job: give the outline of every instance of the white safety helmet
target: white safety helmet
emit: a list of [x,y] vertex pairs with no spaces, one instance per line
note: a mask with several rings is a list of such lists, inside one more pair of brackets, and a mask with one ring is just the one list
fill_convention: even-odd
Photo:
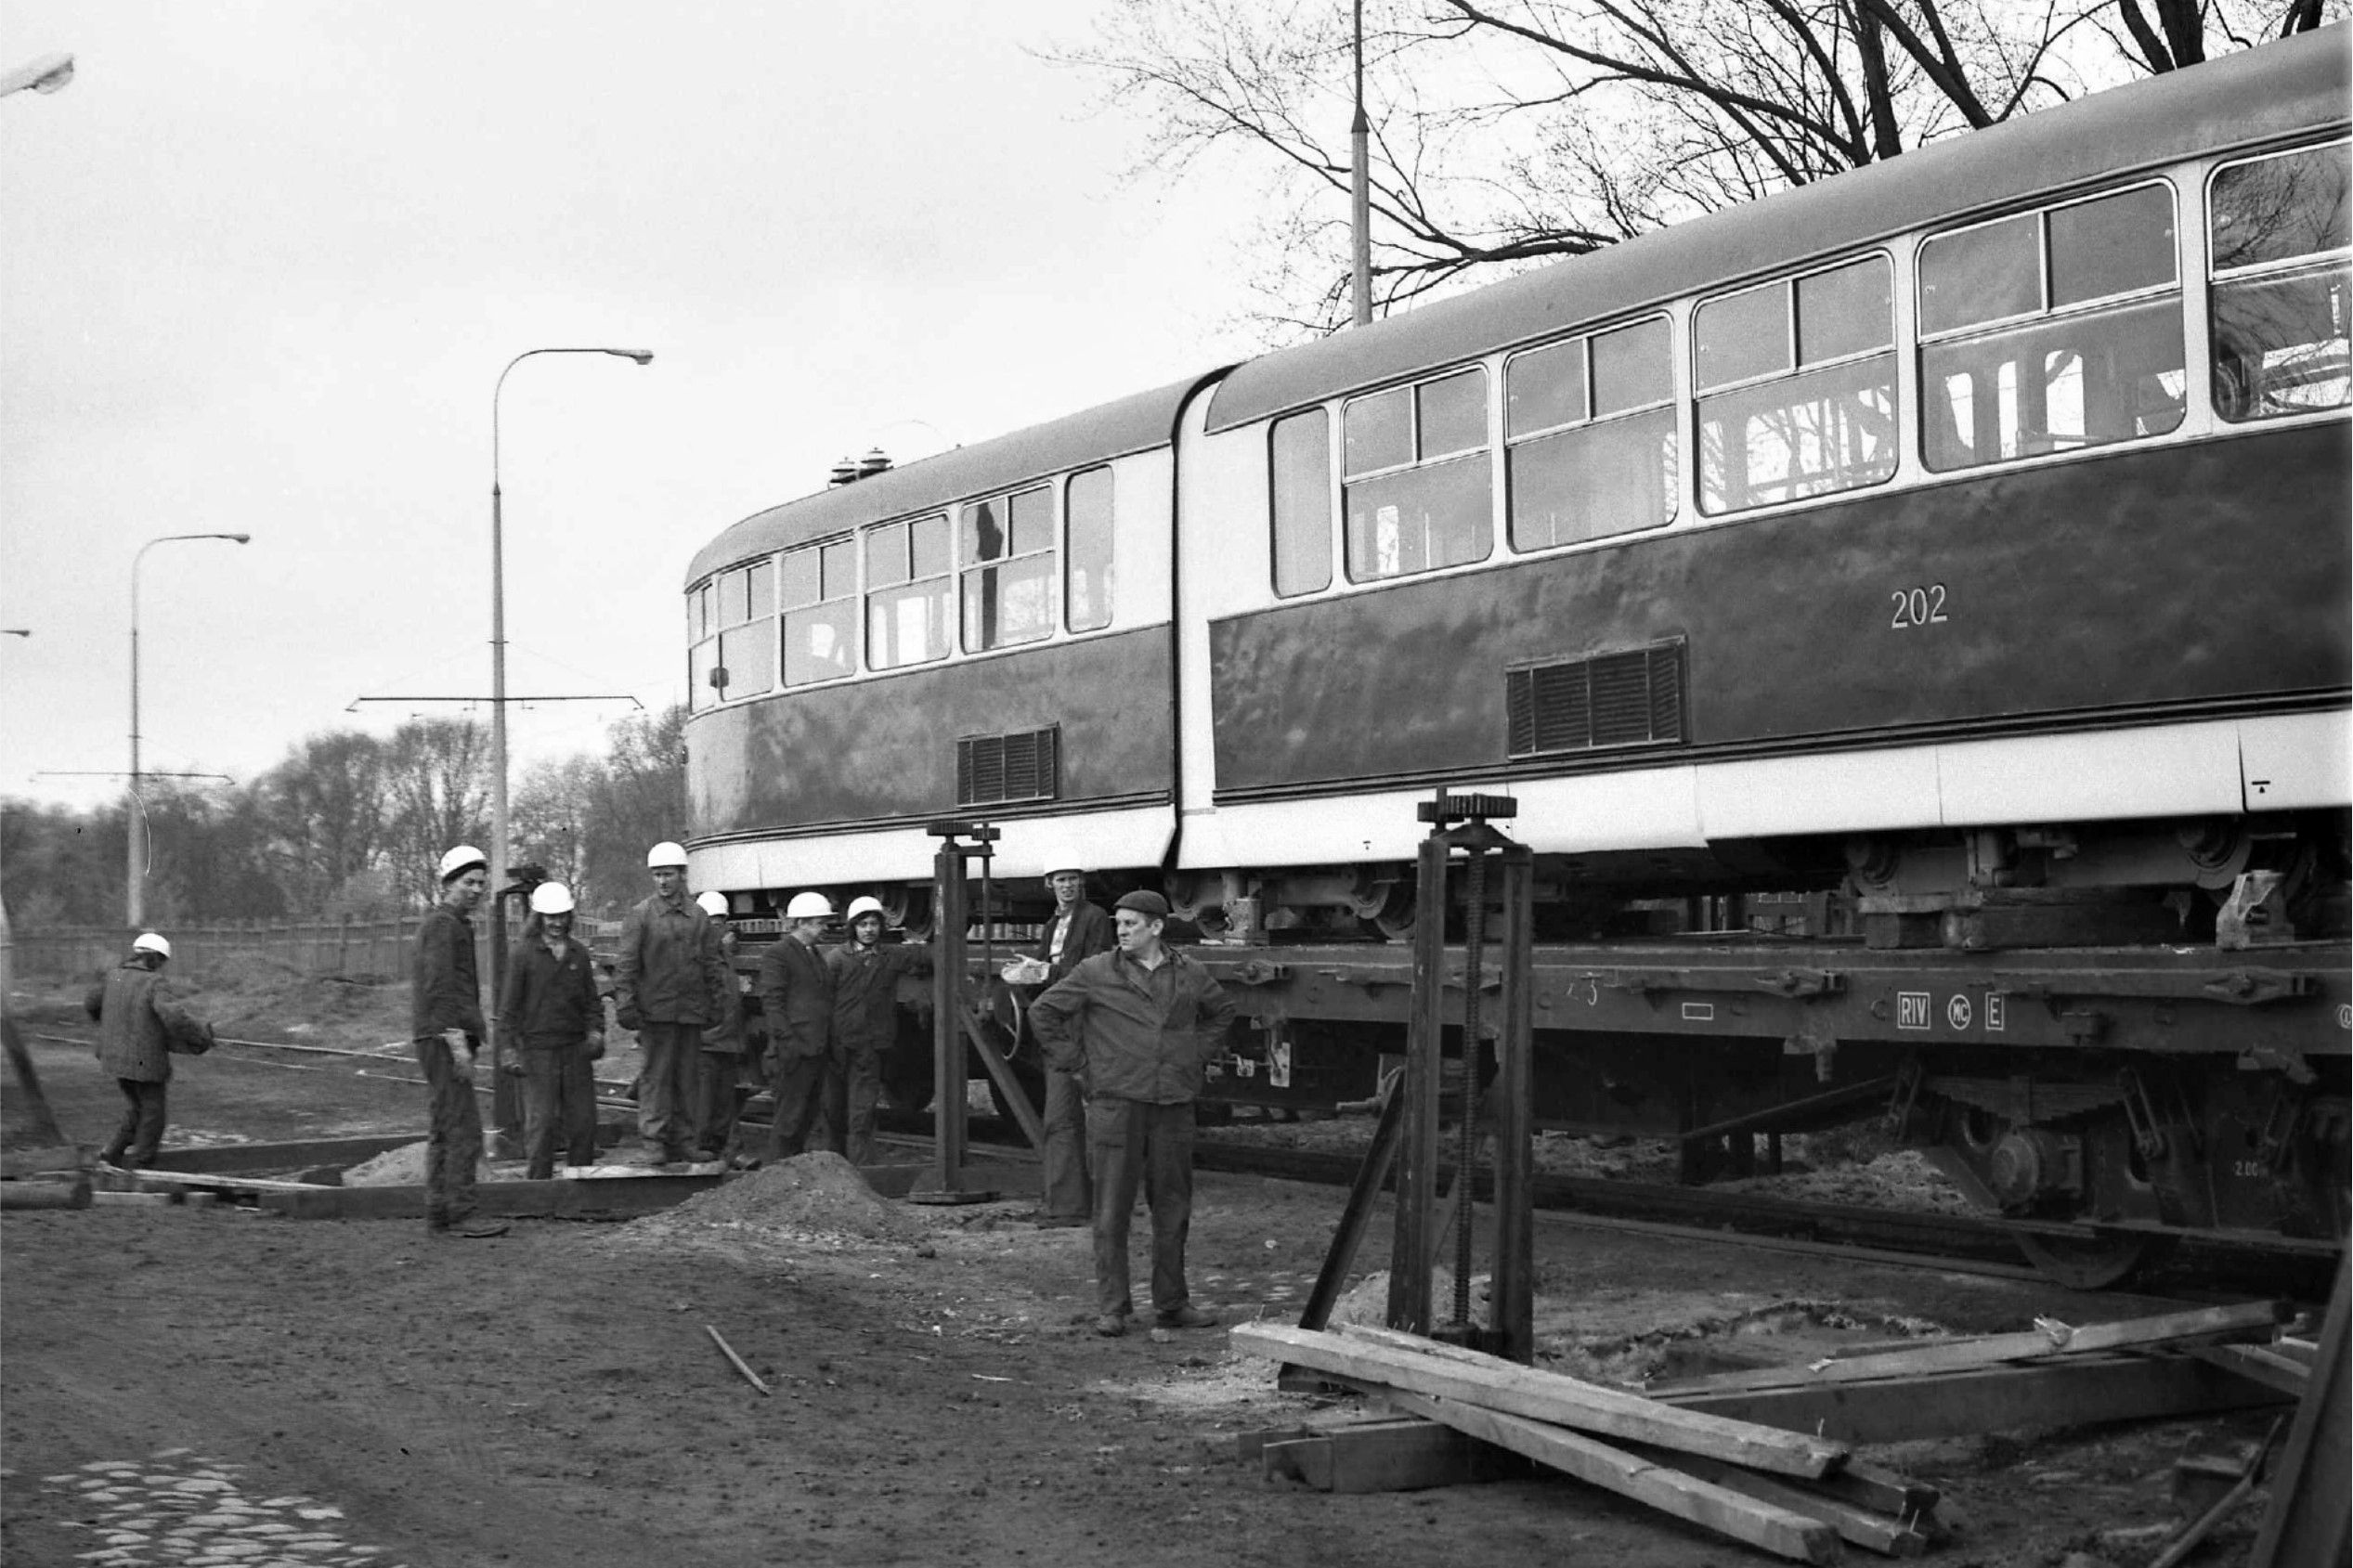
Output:
[[888,921],[888,916],[880,901],[872,896],[860,896],[850,904],[845,918],[847,923],[853,924],[863,915],[870,914]]
[[785,912],[785,919],[793,920],[811,918],[830,918],[835,912],[830,901],[820,893],[810,891],[797,894],[790,900]]
[[470,845],[462,844],[448,850],[441,858],[439,863],[439,880],[446,884],[476,865],[488,869],[488,858],[483,851]]
[[545,915],[572,914],[575,909],[575,900],[568,888],[560,882],[550,881],[541,883],[531,891],[528,905],[534,914]]
[[696,901],[705,914],[714,919],[725,919],[730,914],[729,902],[725,894],[715,890],[708,890],[697,895]]
[[1060,863],[1050,865],[1045,875],[1048,880],[1055,876],[1067,874],[1084,877],[1086,874],[1085,869],[1068,857],[1064,857],[1063,861]]
[[645,862],[648,870],[669,867],[683,868],[688,862],[687,853],[679,844],[669,840],[656,844],[647,853]]
[[167,959],[172,955],[170,941],[161,935],[150,931],[140,934],[131,944],[133,952],[149,952]]

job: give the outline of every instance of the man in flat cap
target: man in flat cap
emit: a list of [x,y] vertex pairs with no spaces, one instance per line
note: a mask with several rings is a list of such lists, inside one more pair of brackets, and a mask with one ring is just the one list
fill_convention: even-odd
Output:
[[1162,940],[1170,907],[1159,893],[1139,890],[1118,899],[1113,914],[1116,948],[1083,961],[1031,1004],[1031,1020],[1050,1064],[1075,1078],[1086,1101],[1086,1117],[1094,1183],[1093,1232],[1098,1298],[1095,1331],[1107,1337],[1124,1334],[1132,1307],[1128,1253],[1129,1220],[1139,1185],[1145,1192],[1153,1222],[1151,1302],[1159,1328],[1190,1328],[1215,1326],[1216,1316],[1191,1305],[1183,1270],[1190,1212],[1195,1099],[1236,1012],[1232,1001],[1202,965]]

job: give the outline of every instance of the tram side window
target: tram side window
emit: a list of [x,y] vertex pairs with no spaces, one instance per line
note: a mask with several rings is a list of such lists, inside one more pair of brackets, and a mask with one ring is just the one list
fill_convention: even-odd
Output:
[[1330,444],[1330,421],[1327,410],[1318,408],[1281,419],[1273,424],[1270,442],[1271,505],[1274,590],[1279,596],[1288,597],[1321,590],[1332,581]]
[[1043,486],[961,508],[962,612],[963,647],[969,654],[1046,638],[1053,631],[1055,562],[1051,489]]
[[717,669],[721,684],[711,689],[722,702],[771,691],[775,683],[774,568],[771,562],[764,560],[722,573],[716,580]]
[[2009,459],[2066,452],[2170,432],[2183,420],[2186,378],[2172,187],[2159,182],[1927,239],[1918,252],[1922,450],[1930,470],[1947,472]]
[[2245,421],[2346,406],[2348,396],[2348,306],[2353,305],[2353,261],[2348,261],[2348,185],[2353,183],[2353,145],[2341,142],[2249,161],[2217,170],[2210,188],[2213,381],[2216,409],[2226,421]]
[[1345,508],[1348,574],[1352,581],[1378,580],[1483,560],[1491,552],[1493,508],[1488,447],[1487,371],[1475,367],[1430,381],[1355,399],[1343,408]]
[[714,706],[722,699],[708,679],[716,667],[717,654],[715,608],[716,580],[707,580],[691,590],[686,596],[687,628],[689,649],[689,708],[695,711]]
[[1595,335],[1566,340],[1516,355],[1505,364],[1507,514],[1512,548],[1522,552],[1661,526],[1672,517],[1676,504],[1676,441],[1669,324],[1659,317]]
[[865,532],[866,668],[887,670],[946,657],[951,648],[954,590],[948,519],[943,513],[878,525]]
[[1066,564],[1065,598],[1067,628],[1074,633],[1108,627],[1112,616],[1113,559],[1113,475],[1106,465],[1073,474],[1068,484],[1065,501]]
[[784,679],[787,688],[854,674],[858,613],[855,569],[857,549],[852,539],[838,539],[787,551],[782,559],[780,593],[783,606]]
[[1842,266],[1702,302],[1694,317],[1700,504],[1704,512],[1715,514],[1880,484],[1895,473],[1897,423],[1892,263],[1875,254]]

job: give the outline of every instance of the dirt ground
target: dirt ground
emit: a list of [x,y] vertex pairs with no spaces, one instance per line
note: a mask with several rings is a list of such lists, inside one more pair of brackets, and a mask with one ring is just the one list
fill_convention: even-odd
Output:
[[[948,1209],[883,1202],[830,1156],[811,1156],[628,1225],[523,1221],[498,1241],[432,1240],[419,1222],[279,1221],[240,1210],[166,1207],[8,1212],[0,1228],[0,1548],[8,1564],[552,1565],[709,1568],[758,1563],[1420,1564],[1610,1563],[1615,1568],[1697,1568],[1769,1560],[1564,1478],[1369,1496],[1326,1496],[1272,1481],[1230,1455],[1232,1436],[1339,1407],[1275,1392],[1272,1365],[1232,1355],[1221,1331],[1094,1336],[1087,1236],[1025,1224],[1033,1198]],[[1709,1344],[1763,1360],[1804,1360],[1842,1343],[2022,1328],[2038,1315],[2081,1323],[2160,1310],[2152,1300],[1613,1232],[1545,1218],[1538,1226],[1540,1332],[1565,1369],[1633,1379]],[[2166,1498],[2171,1460],[2192,1437],[2261,1435],[2265,1417],[1899,1445],[1872,1456],[1943,1486],[1955,1533],[1928,1561],[2009,1568],[2145,1562],[2176,1515]],[[215,1056],[184,1064],[172,1090],[173,1144],[422,1131],[422,1090],[325,1058],[305,1071]],[[1194,1299],[1235,1319],[1294,1319],[1329,1242],[1341,1195],[1324,1188],[1202,1174],[1189,1253]],[[120,1106],[84,1048],[35,1041],[35,1062],[70,1137],[99,1142]],[[378,1001],[303,1037],[354,1046],[385,1037]],[[2260,1512],[2250,1508],[2192,1562],[2240,1562]],[[714,1327],[774,1392],[764,1397],[731,1367],[706,1330]],[[1384,1266],[1387,1215],[1371,1225],[1358,1273]]]

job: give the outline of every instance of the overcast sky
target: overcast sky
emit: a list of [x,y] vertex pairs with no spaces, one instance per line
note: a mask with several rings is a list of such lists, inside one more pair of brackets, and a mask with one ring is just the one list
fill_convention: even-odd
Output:
[[[656,361],[542,356],[514,372],[500,407],[512,694],[627,693],[650,708],[683,699],[682,571],[697,547],[744,514],[820,487],[834,459],[878,444],[904,459],[1019,428],[1238,356],[1228,208],[1214,193],[1122,183],[1146,125],[1091,113],[1094,83],[1024,52],[1086,36],[1098,0],[627,3],[13,0],[0,11],[0,70],[68,50],[78,72],[62,93],[0,97],[0,625],[33,633],[0,639],[0,794],[88,806],[121,794],[121,778],[34,775],[126,769],[131,564],[142,542],[165,533],[250,532],[253,543],[171,542],[139,571],[143,767],[254,777],[305,733],[466,711],[450,704],[345,708],[356,696],[488,693],[491,391],[510,357],[538,345],[645,346]],[[516,762],[592,749],[627,705],[572,703],[509,713]]]

